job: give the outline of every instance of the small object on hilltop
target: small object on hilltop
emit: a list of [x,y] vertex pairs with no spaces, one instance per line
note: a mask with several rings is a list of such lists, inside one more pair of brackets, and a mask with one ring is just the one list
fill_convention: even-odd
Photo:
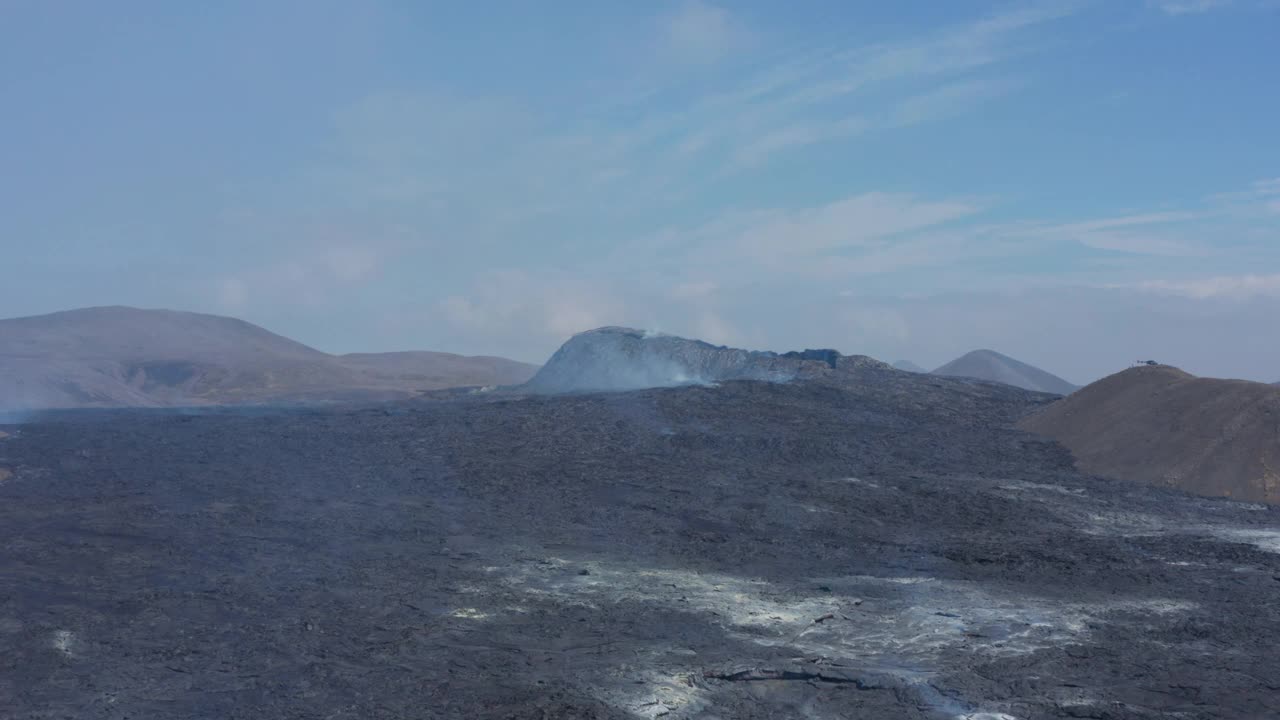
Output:
[[1135,362],[1135,366],[1158,366],[1161,364],[1154,360],[1139,360]]

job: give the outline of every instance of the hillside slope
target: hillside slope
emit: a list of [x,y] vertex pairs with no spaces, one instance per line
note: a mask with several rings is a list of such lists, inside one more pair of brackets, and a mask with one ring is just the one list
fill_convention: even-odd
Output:
[[533,368],[492,358],[470,359],[447,354],[421,353],[335,357],[238,319],[195,313],[115,307],[98,307],[0,321],[0,410],[29,410],[50,408],[132,406],[147,407],[274,402],[316,402],[403,397],[420,390],[467,384],[492,384],[522,380]]
[[978,350],[969,353],[932,371],[936,375],[967,377],[1003,383],[1030,390],[1066,395],[1075,391],[1078,387],[1057,376],[992,350]]
[[1100,380],[1022,420],[1021,427],[1056,439],[1072,451],[1082,469],[1105,476],[1179,488],[1200,494],[1274,503],[1280,502],[1280,388],[1255,382],[1199,378],[1169,366],[1136,367]]

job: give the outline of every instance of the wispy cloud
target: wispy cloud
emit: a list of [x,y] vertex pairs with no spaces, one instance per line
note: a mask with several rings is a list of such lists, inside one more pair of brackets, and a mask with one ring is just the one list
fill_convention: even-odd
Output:
[[579,280],[560,272],[536,273],[524,270],[507,269],[489,271],[476,277],[467,293],[450,295],[439,302],[437,310],[454,331],[466,335],[513,335],[519,337],[564,337],[577,332],[617,321],[621,307],[612,291],[596,283]]
[[246,269],[217,278],[214,286],[215,298],[224,311],[238,312],[255,303],[317,307],[336,301],[335,293],[360,287],[376,278],[382,269],[385,259],[377,250],[367,247],[350,246],[325,248],[294,257],[272,261],[265,265]]
[[1188,211],[1145,213],[1097,219],[1065,224],[1056,226],[1056,231],[1072,234],[1084,234],[1103,231],[1111,231],[1139,226],[1144,227],[1156,225],[1165,225],[1194,219],[1201,217],[1200,213]]
[[1270,178],[1254,182],[1247,190],[1214,195],[1213,200],[1223,206],[1228,207],[1238,213],[1248,213],[1272,215],[1280,214],[1280,178]]
[[[870,130],[886,130],[939,119],[1019,87],[998,66],[1037,47],[1022,34],[1070,15],[1079,7],[1071,3],[1052,3],[1011,11],[894,42],[857,47],[838,47],[805,51],[785,56],[741,77],[733,87],[696,100],[682,109],[651,120],[676,129],[685,123],[713,129],[729,148],[733,165],[756,166],[775,153],[854,137]],[[996,75],[976,76],[972,74],[985,70]]]
[[876,111],[824,119],[798,119],[789,124],[744,139],[735,150],[731,169],[737,170],[760,166],[777,154],[827,142],[845,140],[870,132],[897,129],[942,119],[971,109],[980,103],[1014,91],[1019,82],[1005,77],[962,80],[937,86],[926,91],[895,98]]
[[763,132],[754,138],[746,139],[735,148],[730,169],[737,170],[761,165],[778,153],[798,149],[826,141],[852,137],[873,128],[872,122],[866,118],[857,115],[825,121],[800,123]]
[[978,20],[942,28],[921,36],[866,47],[842,48],[817,53],[806,64],[790,66],[783,74],[789,81],[780,83],[776,77],[770,89],[779,92],[784,103],[815,104],[842,98],[857,92],[897,81],[935,77],[945,79],[997,64],[1036,49],[1037,44],[1021,35],[1038,27],[1067,17],[1079,10],[1079,3],[1059,2],[1040,4],[990,15]]
[[[541,360],[569,334],[607,323],[653,328],[740,346],[782,349],[823,344],[882,357],[906,357],[934,366],[978,345],[992,346],[1036,362],[1036,348],[1051,347],[1080,363],[1056,369],[1084,382],[1107,371],[1108,362],[1124,367],[1133,357],[1152,355],[1196,369],[1212,359],[1173,332],[1180,323],[1194,325],[1198,333],[1225,341],[1246,322],[1257,323],[1267,308],[1280,312],[1280,275],[1210,272],[1235,255],[1188,255],[1176,243],[1200,233],[1220,233],[1240,216],[1222,212],[1216,195],[1202,207],[1179,211],[1138,212],[1063,223],[987,219],[998,203],[993,199],[935,198],[893,193],[864,193],[809,207],[730,211],[708,222],[673,226],[602,260],[567,271],[495,270],[478,275],[471,285],[416,315],[459,346],[490,352],[516,346],[524,359]],[[1254,247],[1254,265],[1280,264],[1280,247],[1275,242]],[[1106,348],[1081,360],[1063,338],[1085,338]],[[1260,373],[1260,364],[1242,361],[1220,371],[1252,376]],[[1052,266],[1051,274],[1024,274],[1021,261]],[[1270,189],[1266,182],[1241,193]]]
[[1258,195],[1270,197],[1275,196],[1280,196],[1280,178],[1274,178],[1256,181],[1252,186],[1253,191]]
[[1187,257],[1205,254],[1209,250],[1204,242],[1184,236],[1186,223],[1205,218],[1206,212],[1179,211],[1171,212],[1147,213],[1041,226],[1032,232],[1045,237],[1067,240],[1094,249],[1142,255]]
[[659,49],[662,59],[703,63],[719,60],[734,52],[747,46],[751,39],[752,33],[727,9],[703,0],[684,0],[676,10],[661,19]]
[[1198,14],[1232,5],[1232,0],[1148,0],[1148,5],[1158,9],[1170,15],[1181,15]]
[[[394,267],[401,252],[453,268],[442,288],[426,288],[413,306],[436,338],[452,338],[456,347],[500,353],[504,346],[531,348],[530,358],[569,334],[600,324],[655,326],[726,342],[772,344],[766,322],[750,314],[760,296],[803,295],[829,299],[887,292],[901,296],[970,289],[1041,287],[1067,282],[1135,288],[1153,278],[1228,277],[1220,236],[1260,261],[1274,257],[1273,207],[1280,203],[1280,181],[1266,180],[1195,206],[1058,220],[1020,216],[1007,199],[948,193],[878,192],[862,187],[761,200],[736,193],[786,160],[939,121],[1035,86],[1035,72],[1021,60],[1053,43],[1048,30],[1081,7],[1073,3],[1040,4],[866,45],[789,46],[777,37],[752,33],[732,5],[690,2],[648,27],[653,47],[701,67],[668,72],[645,89],[536,109],[509,98],[399,92],[373,95],[337,114],[331,150],[295,184],[308,192],[307,202],[370,218],[365,241],[316,244],[313,248],[366,247],[377,262],[323,261],[313,254],[286,253],[225,278],[218,291],[227,304],[248,305],[268,297],[303,303],[358,287]],[[838,315],[843,329],[900,340],[913,332],[899,314],[862,309]],[[429,253],[419,240],[389,243],[379,224],[401,224],[436,239]],[[1225,281],[1175,286],[1186,291],[1227,293]]]
[[[479,193],[514,220],[523,214],[580,210],[583,203],[606,197],[610,206],[682,202],[737,173],[762,170],[776,159],[812,147],[939,120],[1020,88],[1021,80],[1012,79],[1009,61],[1036,50],[1041,42],[1028,33],[1073,13],[1073,3],[1046,3],[872,45],[819,47],[776,45],[766,49],[748,41],[754,36],[728,7],[692,0],[661,20],[657,43],[672,55],[726,60],[711,84],[688,80],[684,72],[674,68],[641,94],[628,94],[625,87],[612,97],[585,99],[559,113],[535,112],[505,99],[383,94],[369,98],[338,116],[337,163],[313,172],[346,198],[457,208]],[[615,187],[624,180],[628,192],[619,196]]]
[[1218,298],[1241,299],[1256,297],[1280,297],[1280,274],[1260,275],[1222,276],[1184,280],[1158,280],[1139,283],[1134,286],[1142,290],[1174,294],[1196,299],[1207,299]]
[[940,119],[970,109],[979,103],[999,97],[1017,89],[1020,82],[1010,77],[996,77],[964,80],[946,84],[917,95],[904,98],[891,110],[885,123],[886,127],[903,127]]
[[[1255,213],[1258,205],[1269,201],[1264,184],[1251,187],[1252,206],[1238,201],[1227,204],[1214,195],[1199,206],[1179,211],[1142,212],[1065,222],[1044,222],[1033,218],[993,220],[991,215],[1002,205],[997,199],[952,197],[931,198],[899,193],[862,193],[806,208],[731,210],[698,225],[672,226],[626,247],[605,261],[614,265],[684,270],[712,278],[725,287],[767,274],[776,282],[783,277],[804,278],[806,282],[837,283],[843,278],[894,277],[931,268],[949,268],[936,290],[975,285],[1016,287],[1027,280],[1015,272],[995,270],[992,266],[1043,265],[1051,261],[1056,282],[1088,282],[1088,278],[1125,277],[1134,284],[1154,270],[1199,270],[1246,257],[1280,259],[1280,227]],[[1234,238],[1229,253],[1218,240],[1228,232]]]
[[[410,235],[465,238],[467,244],[449,250],[452,261],[482,267],[485,249],[535,236],[548,258],[578,242],[576,233],[593,233],[596,257],[611,255],[617,246],[659,231],[662,220],[693,207],[742,221],[742,214],[707,199],[738,176],[766,171],[771,163],[807,149],[939,120],[1020,87],[1010,79],[1008,61],[1034,49],[1038,41],[1027,33],[1072,13],[1074,5],[1059,2],[990,16],[866,46],[799,47],[752,31],[731,5],[691,0],[658,20],[654,43],[686,61],[715,61],[714,82],[691,82],[686,72],[672,68],[644,95],[581,98],[560,108],[534,109],[511,97],[381,91],[334,113],[331,146],[298,175],[272,188],[253,187],[243,198],[249,208],[309,207],[355,221],[363,245],[387,258],[423,250],[420,239],[387,241],[388,227],[410,227]],[[267,277],[323,278],[321,271],[296,269],[299,248],[288,243],[276,255],[241,271],[219,292],[222,301],[244,305],[264,296]],[[794,223],[823,223],[821,211],[806,219],[804,207],[761,215],[758,228],[740,233],[755,253],[761,253]],[[878,221],[850,215],[844,239],[854,238]],[[803,243],[835,243],[838,232],[832,220]],[[828,213],[867,213],[869,207],[834,203]],[[906,253],[880,248],[882,262],[906,260]]]
[[881,193],[870,193],[851,197],[813,208],[789,211],[783,210],[749,214],[740,221],[743,227],[732,241],[737,250],[770,262],[784,256],[794,257],[830,251],[874,247],[884,244],[892,237],[973,215],[979,208],[973,204],[959,201],[927,201],[908,195]]

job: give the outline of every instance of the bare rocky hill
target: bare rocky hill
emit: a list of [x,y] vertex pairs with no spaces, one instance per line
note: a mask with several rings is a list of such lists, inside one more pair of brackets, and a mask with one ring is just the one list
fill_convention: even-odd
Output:
[[141,406],[150,407],[277,402],[311,402],[404,397],[418,391],[467,384],[498,384],[522,382],[531,375],[535,367],[496,358],[469,358],[439,353],[332,356],[238,319],[204,314],[119,307],[100,307],[0,321],[0,411],[69,407]]
[[934,374],[948,376],[968,377],[1002,383],[1030,390],[1066,395],[1075,391],[1078,387],[1045,371],[991,350],[976,350],[934,370]]
[[1280,501],[1280,388],[1256,382],[1200,378],[1169,366],[1139,366],[1108,377],[1080,390],[1022,421],[1022,428],[1054,438],[1071,450],[1083,470],[1107,476],[1173,487],[1201,494],[1275,503]]

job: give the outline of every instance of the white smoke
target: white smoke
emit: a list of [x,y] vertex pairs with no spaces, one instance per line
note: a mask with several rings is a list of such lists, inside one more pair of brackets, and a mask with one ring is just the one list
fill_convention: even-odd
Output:
[[607,327],[575,335],[561,347],[525,387],[534,392],[610,392],[688,385],[713,386],[723,380],[744,379],[786,382],[796,378],[801,358],[784,357],[770,352],[755,352],[713,345],[653,331],[614,327]]

